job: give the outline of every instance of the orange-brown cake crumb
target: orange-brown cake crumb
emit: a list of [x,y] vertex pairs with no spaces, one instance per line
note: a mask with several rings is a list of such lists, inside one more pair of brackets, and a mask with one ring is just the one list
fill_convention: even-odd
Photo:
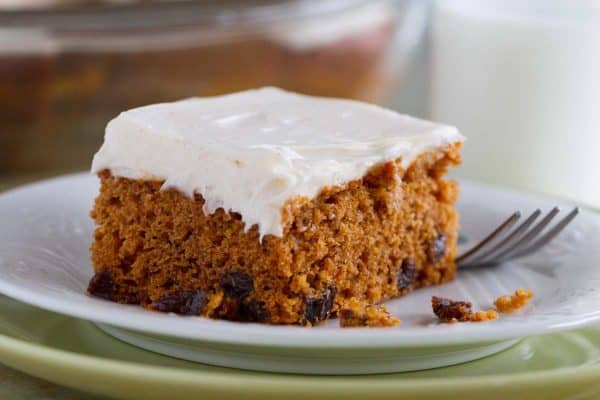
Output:
[[371,305],[359,302],[357,299],[352,299],[346,303],[339,313],[341,327],[392,327],[398,325],[401,321],[389,313],[385,305]]
[[433,296],[431,300],[433,311],[440,321],[445,323],[468,322],[484,322],[498,319],[498,315],[496,311],[491,309],[486,311],[480,311],[472,312],[472,303],[464,301],[459,301]]
[[532,291],[520,288],[512,295],[506,295],[498,297],[494,302],[495,307],[498,312],[505,313],[510,313],[520,309],[526,305],[533,296]]
[[495,320],[499,318],[499,317],[498,313],[494,310],[492,309],[488,309],[490,310],[483,311],[481,310],[471,314],[469,321],[474,322],[485,322]]

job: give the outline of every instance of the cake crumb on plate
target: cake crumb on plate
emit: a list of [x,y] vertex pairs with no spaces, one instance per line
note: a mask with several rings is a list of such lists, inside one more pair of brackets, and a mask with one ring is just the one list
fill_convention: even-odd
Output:
[[484,322],[498,319],[498,314],[495,310],[491,309],[484,311],[480,311],[472,312],[472,303],[465,301],[459,301],[433,296],[431,300],[433,311],[440,321],[445,323],[468,322]]
[[533,296],[533,291],[520,288],[512,295],[504,295],[497,298],[494,302],[497,311],[503,313],[510,313],[518,310],[525,306]]
[[498,313],[494,310],[493,309],[489,309],[485,311],[481,310],[476,312],[471,315],[470,320],[472,322],[485,322],[495,320],[499,318],[499,317]]
[[433,312],[438,318],[442,322],[454,323],[455,322],[464,322],[469,321],[469,317],[472,313],[472,305],[470,302],[462,301],[455,301],[450,299],[432,296],[431,300]]

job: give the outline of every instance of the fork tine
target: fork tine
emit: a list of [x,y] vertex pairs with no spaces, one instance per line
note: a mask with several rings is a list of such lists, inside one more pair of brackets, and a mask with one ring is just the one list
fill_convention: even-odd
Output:
[[528,218],[511,232],[501,241],[490,250],[481,254],[470,262],[484,264],[494,262],[498,254],[503,252],[508,248],[510,248],[522,238],[526,233],[530,226],[535,222],[542,212],[540,209],[536,209]]
[[545,217],[532,228],[518,241],[501,253],[495,255],[497,262],[503,262],[511,259],[522,250],[526,248],[532,241],[538,237],[541,232],[545,229],[560,211],[559,207],[555,206]]
[[521,213],[517,211],[508,218],[492,232],[477,244],[467,251],[458,257],[456,259],[457,264],[463,264],[467,261],[473,256],[486,247],[500,234],[513,226],[521,217]]
[[562,232],[567,225],[578,215],[580,211],[579,207],[575,207],[572,211],[539,239],[535,243],[528,247],[515,254],[514,257],[521,257],[525,255],[530,254],[538,250],[546,245]]

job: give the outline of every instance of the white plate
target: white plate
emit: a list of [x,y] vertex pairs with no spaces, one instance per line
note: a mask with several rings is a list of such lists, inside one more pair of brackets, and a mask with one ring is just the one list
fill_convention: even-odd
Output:
[[[189,359],[222,365],[292,372],[307,372],[308,367],[299,366],[300,352],[316,350],[310,357],[336,358],[330,352],[352,349],[368,352],[344,367],[338,361],[309,371],[315,373],[348,373],[394,371],[444,365],[483,356],[506,347],[519,338],[587,325],[600,320],[600,215],[584,211],[564,233],[538,254],[494,268],[461,271],[456,281],[445,285],[418,290],[406,297],[386,302],[389,310],[404,321],[398,328],[376,329],[340,329],[335,319],[317,328],[248,324],[150,312],[135,306],[121,305],[87,296],[85,290],[92,273],[88,250],[94,228],[88,214],[98,189],[98,180],[86,174],[77,174],[33,184],[0,195],[0,292],[21,301],[53,311],[102,323],[105,330],[122,339],[153,350]],[[526,194],[485,185],[463,182],[460,203],[462,233],[472,240],[480,238],[514,210],[530,211],[538,207],[548,209],[556,203]],[[487,309],[496,296],[511,293],[519,287],[533,289],[535,296],[530,305],[520,312],[493,322],[446,325],[436,324],[431,312],[430,297],[436,295],[472,301],[475,309]],[[454,357],[423,362],[423,356],[432,357],[432,351],[411,355],[399,361],[389,350],[431,347],[453,353]],[[365,357],[389,355],[388,365],[365,365]],[[267,356],[267,349],[287,349],[289,357],[277,353],[257,367],[258,358]],[[199,342],[203,351],[211,347],[211,353],[192,354]],[[242,348],[252,349],[253,354],[236,357]],[[173,338],[186,339],[177,343]]]

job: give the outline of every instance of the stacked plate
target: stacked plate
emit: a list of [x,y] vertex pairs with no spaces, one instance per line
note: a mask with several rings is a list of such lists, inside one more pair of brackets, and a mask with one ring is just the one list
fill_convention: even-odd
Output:
[[[30,185],[0,195],[0,293],[9,297],[0,297],[0,361],[10,366],[51,381],[92,392],[123,398],[163,399],[168,397],[237,398],[414,398],[461,397],[484,395],[489,399],[522,396],[547,399],[576,394],[580,399],[600,396],[600,326],[596,325],[583,330],[562,332],[600,322],[600,215],[584,211],[566,231],[540,252],[527,258],[496,267],[460,271],[456,281],[442,286],[418,290],[406,297],[387,302],[388,309],[404,321],[397,328],[375,329],[340,329],[336,320],[315,328],[247,324],[148,312],[135,306],[120,305],[87,296],[84,292],[92,273],[88,252],[93,226],[88,214],[99,185],[94,176],[74,175]],[[551,201],[495,187],[463,182],[461,201],[462,235],[475,241],[515,210],[527,211],[555,206]],[[471,301],[476,309],[487,309],[496,297],[522,287],[533,290],[534,300],[519,312],[489,323],[439,324],[433,318],[429,299],[433,295]]]

